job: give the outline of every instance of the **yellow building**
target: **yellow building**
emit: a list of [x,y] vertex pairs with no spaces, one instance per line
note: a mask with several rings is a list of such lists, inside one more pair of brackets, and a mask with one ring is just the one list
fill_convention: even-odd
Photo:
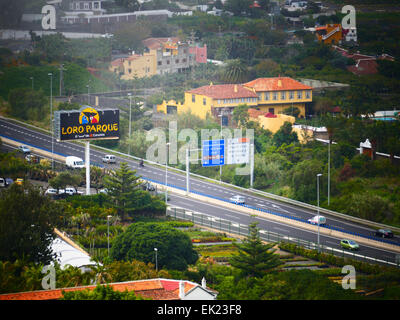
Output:
[[305,104],[312,101],[312,87],[303,84],[293,79],[285,77],[278,77],[276,78],[259,78],[242,85],[238,84],[209,85],[190,90],[185,92],[184,103],[182,104],[172,100],[157,106],[157,111],[170,114],[175,113],[190,112],[205,120],[208,114],[219,120],[218,116],[222,115],[222,120],[224,125],[228,125],[231,119],[234,108],[242,104],[246,104],[249,108],[253,108],[262,114],[269,113],[273,115],[282,114],[285,109],[290,108],[298,108],[300,111],[299,117],[305,117]]
[[184,104],[175,103],[175,101],[163,102],[163,104],[157,106],[157,111],[167,113],[178,113],[189,112],[203,119],[207,118],[207,114],[217,118],[220,115],[222,115],[222,122],[226,125],[228,124],[231,118],[234,108],[241,104],[245,104],[250,107],[256,107],[258,102],[258,97],[252,88],[247,88],[239,84],[232,84],[214,85],[211,83],[210,85],[201,87],[185,92],[185,97]]
[[298,108],[300,111],[299,117],[305,117],[305,104],[312,101],[312,87],[303,84],[293,79],[286,77],[277,77],[273,78],[259,78],[242,85],[248,88],[254,89],[258,96],[258,100],[257,109],[264,112],[268,112],[272,114],[278,114],[283,113],[283,110],[290,108]]
[[114,73],[120,75],[122,80],[132,80],[136,78],[140,78],[154,76],[157,72],[156,59],[156,55],[153,51],[149,53],[145,53],[142,55],[134,54],[126,58],[122,58],[112,61],[109,70]]

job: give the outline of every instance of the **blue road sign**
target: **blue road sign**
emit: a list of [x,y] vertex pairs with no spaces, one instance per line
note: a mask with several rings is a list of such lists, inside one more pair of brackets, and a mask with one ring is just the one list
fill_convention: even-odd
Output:
[[219,140],[203,140],[202,143],[202,167],[217,166],[224,165],[225,163],[225,144],[223,139]]

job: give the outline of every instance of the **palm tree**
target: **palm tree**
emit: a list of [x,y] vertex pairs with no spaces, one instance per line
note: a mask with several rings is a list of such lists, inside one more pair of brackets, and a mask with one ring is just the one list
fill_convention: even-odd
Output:
[[220,76],[222,81],[226,83],[243,83],[247,81],[248,77],[248,70],[247,66],[242,60],[238,59],[234,59],[232,60],[228,60]]

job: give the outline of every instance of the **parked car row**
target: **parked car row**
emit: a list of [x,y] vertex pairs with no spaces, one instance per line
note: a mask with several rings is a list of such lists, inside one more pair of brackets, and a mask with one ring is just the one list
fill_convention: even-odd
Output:
[[49,188],[46,190],[44,194],[47,195],[51,196],[52,195],[63,195],[63,194],[71,196],[74,195],[81,195],[84,193],[80,191],[78,191],[73,187],[66,187],[68,188],[58,190],[54,188]]

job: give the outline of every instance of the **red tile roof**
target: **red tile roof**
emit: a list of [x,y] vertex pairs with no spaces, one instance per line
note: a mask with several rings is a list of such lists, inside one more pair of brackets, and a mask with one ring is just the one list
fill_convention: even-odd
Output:
[[[149,298],[155,300],[179,300],[179,280],[165,279],[150,279],[148,280],[142,280],[108,284],[115,290],[122,292],[126,290],[136,292],[134,293],[145,298]],[[85,290],[87,289],[92,290],[96,288],[96,285],[87,286],[49,290],[42,290],[26,292],[5,294],[0,294],[0,300],[56,300],[62,298],[62,291],[70,291]],[[185,293],[200,285],[188,281],[184,281],[184,288]]]
[[223,99],[244,98],[256,98],[259,96],[250,89],[238,84],[229,84],[217,85],[209,84],[211,85],[201,87],[188,91],[188,93],[195,94],[204,95],[216,99]]
[[168,42],[169,43],[174,43],[172,44],[179,42],[179,38],[177,37],[173,37],[171,38],[148,38],[142,41],[142,42],[147,48],[156,50],[160,48],[165,44]]
[[300,82],[288,77],[276,77],[272,78],[259,78],[244,84],[244,86],[254,88],[256,92],[263,91],[270,91],[293,90],[310,90],[313,88],[305,85]]

